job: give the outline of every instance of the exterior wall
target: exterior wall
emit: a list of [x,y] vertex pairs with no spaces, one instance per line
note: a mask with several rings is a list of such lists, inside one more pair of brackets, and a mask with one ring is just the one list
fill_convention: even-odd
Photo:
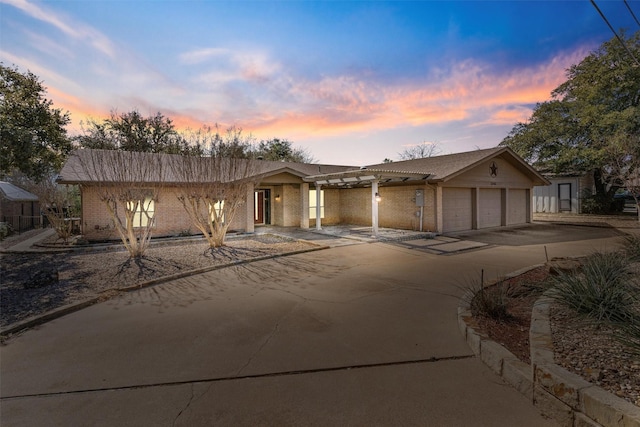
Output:
[[345,224],[364,225],[371,225],[371,188],[353,188],[351,189],[345,189],[337,190],[339,193],[340,215],[340,222]]
[[[423,231],[434,229],[435,223],[433,190],[423,185],[406,185],[402,186],[397,186],[379,187],[379,193],[382,199],[379,205],[379,226],[382,227],[412,230],[420,230],[420,214],[422,205],[422,227]],[[416,190],[422,190],[423,194],[424,200],[421,206],[416,203]],[[369,201],[371,194],[369,190]]]
[[[275,185],[271,187],[271,205],[271,225],[282,226],[284,225],[284,212],[283,193],[284,195],[283,185]],[[280,196],[280,200],[276,200],[276,196]],[[262,189],[266,187],[260,187]]]
[[40,216],[40,207],[38,201],[19,201],[9,200],[4,197],[0,197],[0,216]]
[[8,223],[15,231],[21,231],[40,226],[43,224],[43,217],[40,212],[40,205],[39,201],[20,201],[10,200],[0,195],[0,221]]
[[[501,188],[532,188],[532,183],[526,176],[504,159],[498,157],[482,163],[476,167],[446,182],[446,187],[490,188],[492,187]],[[497,168],[495,177],[491,175],[491,166],[494,161]]]
[[551,185],[545,186],[537,186],[533,188],[533,194],[532,198],[533,212],[546,213],[557,213],[560,211],[559,194],[559,184],[571,184],[571,213],[580,213],[580,202],[584,188],[591,188],[591,186],[585,187],[582,184],[589,184],[588,176],[584,178],[574,177],[560,177],[558,178],[550,178]]
[[[182,233],[196,234],[200,232],[193,225],[182,205],[177,198],[176,188],[162,188],[155,203],[155,225],[152,231],[154,237],[176,235]],[[92,186],[82,186],[82,232],[84,237],[89,240],[103,240],[120,238],[115,231],[112,220],[104,204],[100,199],[96,187]],[[247,209],[241,207],[236,213],[235,217],[230,225],[229,230],[245,230],[246,226]]]
[[282,186],[281,200],[274,203],[282,205],[282,226],[293,226],[298,227],[300,223],[301,207],[300,184],[286,184]]

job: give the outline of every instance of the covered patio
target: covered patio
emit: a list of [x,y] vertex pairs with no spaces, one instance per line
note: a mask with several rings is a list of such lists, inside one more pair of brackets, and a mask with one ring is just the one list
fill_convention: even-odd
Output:
[[[379,239],[381,230],[379,224],[378,206],[382,199],[379,192],[379,187],[385,185],[395,183],[425,183],[430,175],[428,174],[416,172],[404,172],[388,170],[362,168],[359,170],[355,170],[331,173],[309,176],[304,178],[305,182],[313,183],[315,187],[316,230],[322,230],[322,218],[321,211],[322,207],[321,198],[321,190],[326,187],[331,188],[338,188],[345,189],[363,187],[371,187],[371,228],[363,228],[370,231],[370,235]],[[403,232],[406,230],[394,230]]]

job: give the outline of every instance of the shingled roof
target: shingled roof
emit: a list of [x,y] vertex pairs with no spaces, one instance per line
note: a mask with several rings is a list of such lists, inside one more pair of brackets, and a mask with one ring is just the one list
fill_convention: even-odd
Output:
[[517,155],[508,147],[491,148],[452,154],[424,158],[404,161],[371,165],[366,167],[367,170],[384,170],[398,172],[416,173],[429,174],[428,182],[445,182],[473,168],[479,164],[493,157],[500,157],[522,170],[526,174],[538,185],[542,185],[546,184],[546,180],[533,168]]
[[[66,161],[58,177],[58,182],[66,184],[87,184],[96,182],[96,177],[112,176],[107,180],[111,182],[139,182],[144,175],[145,182],[156,183],[162,182],[179,184],[181,180],[175,176],[172,164],[180,162],[183,157],[179,155],[132,152],[109,150],[81,149],[73,152]],[[333,173],[357,168],[353,166],[328,165],[273,161],[253,160],[253,176],[269,176],[281,173],[288,173],[301,177],[322,173]],[[104,167],[105,164],[118,164],[127,166],[132,171],[110,171],[110,167]],[[152,169],[143,174],[136,170],[136,165],[142,167],[146,163]]]
[[[255,160],[254,176],[268,177],[281,173],[289,173],[310,182],[332,179],[374,175],[387,176],[392,180],[418,179],[433,183],[438,182],[446,182],[486,161],[491,158],[501,158],[519,169],[533,181],[535,185],[547,185],[548,181],[508,147],[498,147],[488,149],[403,161],[370,165],[364,167]],[[92,183],[99,174],[93,173],[86,168],[92,164],[91,159],[102,158],[105,162],[116,156],[122,156],[128,159],[126,164],[141,165],[148,155],[159,165],[156,171],[145,174],[146,182],[181,183],[173,174],[171,163],[179,160],[182,156],[176,155],[82,149],[73,153],[66,162],[60,174],[58,182],[70,184]],[[131,179],[126,178],[127,173],[118,173],[119,177],[108,180],[115,182],[141,182],[132,175]]]
[[14,201],[24,202],[39,201],[38,196],[35,195],[27,191],[8,182],[0,181],[0,192],[7,200]]

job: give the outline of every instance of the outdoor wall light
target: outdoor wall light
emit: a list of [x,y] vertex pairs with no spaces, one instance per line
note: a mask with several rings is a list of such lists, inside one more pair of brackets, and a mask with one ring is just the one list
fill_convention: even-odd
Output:
[[376,192],[375,194],[375,198],[376,202],[380,202],[382,199],[379,193]]
[[275,197],[275,200],[279,202],[281,198],[279,194],[278,193]]

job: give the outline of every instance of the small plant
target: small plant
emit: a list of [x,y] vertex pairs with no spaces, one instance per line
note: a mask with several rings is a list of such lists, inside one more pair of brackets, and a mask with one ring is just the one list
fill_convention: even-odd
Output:
[[503,281],[499,281],[493,285],[486,287],[484,285],[483,273],[479,282],[475,279],[471,279],[464,288],[466,289],[466,301],[469,305],[471,311],[474,316],[483,316],[497,320],[508,320],[512,317],[508,312],[508,287]]
[[557,276],[551,279],[552,286],[549,295],[561,304],[572,309],[581,315],[598,322],[607,321],[615,323],[628,321],[633,318],[634,305],[637,299],[631,281],[632,277],[628,259],[622,254],[617,252],[609,253],[596,253],[584,259],[582,272],[562,272]]
[[182,229],[184,230],[180,230],[178,234],[178,237],[189,237],[193,234],[190,229]]
[[640,262],[640,235],[634,234],[630,234],[625,237],[626,238],[625,253],[631,262]]
[[5,222],[0,222],[0,241],[5,239],[11,232],[11,228],[9,224]]
[[640,356],[640,313],[639,313],[628,322],[617,326],[619,327],[614,334],[615,338],[625,345],[632,352],[639,356]]

